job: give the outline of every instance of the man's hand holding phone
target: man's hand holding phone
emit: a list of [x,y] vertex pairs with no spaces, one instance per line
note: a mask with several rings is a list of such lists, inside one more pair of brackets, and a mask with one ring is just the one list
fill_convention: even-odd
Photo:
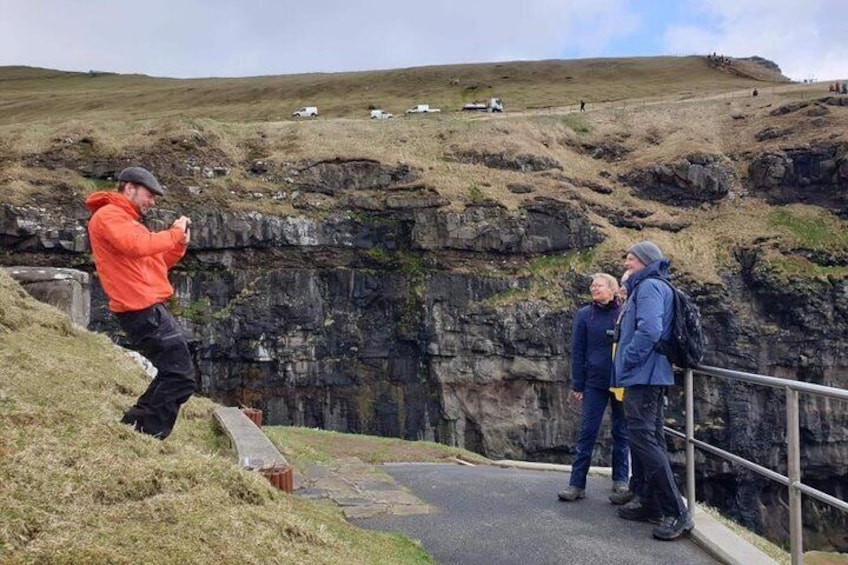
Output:
[[190,218],[184,216],[180,216],[171,226],[180,228],[183,232],[183,244],[188,245],[190,241],[190,228],[191,222]]

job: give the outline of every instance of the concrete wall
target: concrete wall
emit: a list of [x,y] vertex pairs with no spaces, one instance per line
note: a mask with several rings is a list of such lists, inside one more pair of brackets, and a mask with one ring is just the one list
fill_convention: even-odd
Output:
[[74,269],[42,267],[4,267],[3,269],[13,278],[31,295],[38,300],[51,305],[68,314],[74,323],[83,327],[87,327],[90,319],[90,277],[88,273]]

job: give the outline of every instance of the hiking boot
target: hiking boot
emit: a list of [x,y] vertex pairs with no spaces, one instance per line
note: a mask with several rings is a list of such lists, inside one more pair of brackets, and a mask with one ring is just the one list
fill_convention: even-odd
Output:
[[637,496],[617,510],[617,514],[621,518],[628,520],[647,522],[655,524],[659,524],[661,520],[661,515],[658,509],[647,508],[643,506],[640,498]]
[[613,483],[612,494],[608,496],[610,502],[615,505],[624,505],[631,501],[634,497],[634,493],[629,488],[627,482],[619,482],[617,481]]
[[558,493],[559,500],[564,501],[573,501],[581,499],[585,497],[585,489],[569,485],[562,491]]
[[657,527],[652,530],[652,534],[654,538],[662,540],[669,541],[677,539],[694,528],[694,524],[691,515],[688,511],[680,515],[676,516],[664,516]]

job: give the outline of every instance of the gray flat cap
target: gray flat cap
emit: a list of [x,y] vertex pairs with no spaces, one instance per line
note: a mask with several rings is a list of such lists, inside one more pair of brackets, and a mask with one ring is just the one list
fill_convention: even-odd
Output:
[[160,196],[164,196],[164,190],[153,174],[144,168],[135,166],[127,168],[121,171],[118,176],[118,181],[124,181],[142,185],[149,189],[152,192]]

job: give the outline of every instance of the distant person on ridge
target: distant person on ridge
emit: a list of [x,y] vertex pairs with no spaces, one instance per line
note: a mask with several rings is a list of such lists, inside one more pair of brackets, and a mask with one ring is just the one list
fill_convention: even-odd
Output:
[[579,108],[581,112],[585,111],[585,102],[584,100],[580,100],[580,106]]
[[132,343],[158,369],[158,374],[133,406],[125,412],[121,421],[146,434],[163,439],[171,433],[180,407],[195,392],[194,368],[186,339],[163,303],[175,293],[168,279],[168,272],[184,255],[190,240],[190,218],[181,215],[167,230],[153,233],[140,222],[141,216],[154,206],[156,197],[165,195],[163,189],[152,173],[142,167],[131,167],[119,172],[116,192],[97,191],[86,198],[86,206],[92,214],[88,229],[94,261],[101,284],[109,299],[109,308]]
[[592,302],[578,310],[573,323],[571,357],[572,399],[582,403],[580,431],[568,487],[557,494],[559,499],[565,501],[575,501],[585,497],[586,479],[601,423],[608,403],[611,409],[613,445],[612,456],[613,482],[612,493],[622,495],[628,492],[629,452],[624,410],[622,402],[616,399],[611,389],[613,332],[620,313],[619,286],[615,277],[605,273],[593,274],[590,289]]
[[671,335],[674,312],[673,289],[667,284],[669,261],[652,241],[643,241],[630,246],[625,257],[624,266],[630,275],[626,283],[628,298],[623,309],[614,361],[613,387],[624,387],[624,408],[631,451],[634,461],[638,462],[644,484],[633,499],[618,510],[619,516],[625,519],[658,523],[652,533],[655,538],[663,540],[675,540],[695,527],[692,518],[681,497],[672,472],[663,429],[666,389],[674,383],[673,368],[658,346]]

